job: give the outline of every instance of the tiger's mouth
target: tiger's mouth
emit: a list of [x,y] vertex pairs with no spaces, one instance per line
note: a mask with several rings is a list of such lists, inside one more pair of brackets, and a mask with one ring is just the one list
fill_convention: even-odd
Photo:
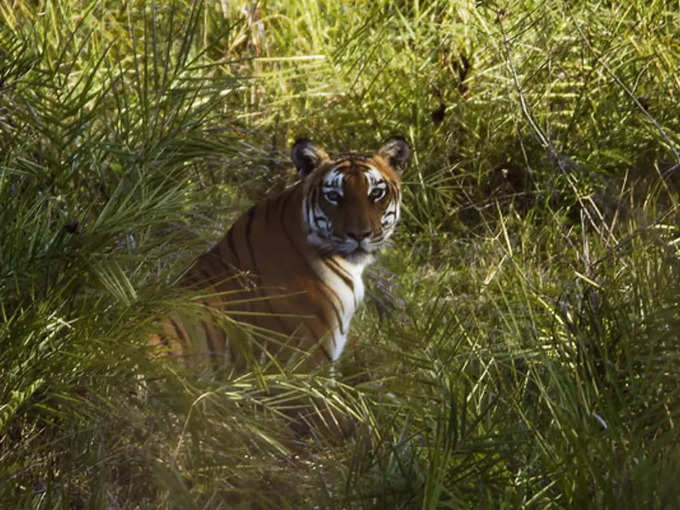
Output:
[[372,252],[365,249],[365,248],[361,246],[357,246],[357,247],[347,252],[348,255],[352,256],[367,255],[371,253],[373,253]]
[[339,243],[336,247],[338,253],[346,257],[355,258],[372,255],[380,249],[381,243],[368,240],[359,242],[347,238],[344,242]]
[[328,255],[339,255],[352,262],[358,262],[374,256],[386,242],[383,236],[371,236],[365,239],[358,241],[348,236],[326,232],[313,231],[308,234],[308,242],[315,247],[322,253]]

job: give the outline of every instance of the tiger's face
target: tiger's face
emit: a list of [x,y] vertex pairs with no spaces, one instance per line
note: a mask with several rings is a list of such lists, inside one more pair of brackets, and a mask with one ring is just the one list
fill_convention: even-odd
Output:
[[319,147],[306,140],[298,140],[293,147],[293,160],[304,179],[302,216],[308,243],[324,254],[338,254],[353,262],[360,262],[368,259],[383,246],[392,234],[400,215],[401,192],[400,187],[400,174],[410,155],[410,149],[403,138],[392,138],[385,143],[376,154],[370,157],[352,153],[331,158]]

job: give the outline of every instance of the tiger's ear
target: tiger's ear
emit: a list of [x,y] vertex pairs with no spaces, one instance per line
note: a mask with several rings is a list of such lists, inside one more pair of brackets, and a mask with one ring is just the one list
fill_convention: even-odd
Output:
[[386,142],[385,141],[378,151],[377,154],[386,160],[391,167],[399,174],[407,164],[410,157],[411,151],[407,142],[401,135],[389,138]]
[[300,138],[295,141],[291,151],[291,156],[300,176],[305,177],[321,164],[324,161],[329,159],[328,154],[321,148],[309,140],[304,138]]

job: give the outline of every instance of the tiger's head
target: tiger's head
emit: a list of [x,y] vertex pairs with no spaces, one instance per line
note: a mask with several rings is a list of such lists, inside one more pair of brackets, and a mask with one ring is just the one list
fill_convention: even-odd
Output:
[[306,139],[298,139],[292,147],[292,158],[303,181],[303,191],[302,217],[307,236],[307,242],[325,255],[338,254],[352,262],[368,261],[385,243],[392,234],[399,218],[401,197],[400,180],[401,173],[410,156],[410,148],[403,138],[395,137],[387,140],[373,156],[367,156],[355,153],[344,154],[331,158],[323,149]]

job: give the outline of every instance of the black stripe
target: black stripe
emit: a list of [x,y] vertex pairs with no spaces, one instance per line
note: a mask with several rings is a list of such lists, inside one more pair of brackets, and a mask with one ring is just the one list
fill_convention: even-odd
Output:
[[192,269],[192,273],[197,272],[201,279],[194,283],[206,285],[212,285],[214,277],[212,273],[205,270],[202,266],[202,264],[196,264]]
[[333,360],[331,356],[326,349],[323,343],[324,342],[319,341],[318,344],[323,353],[325,354],[328,359],[328,360],[332,362]]
[[208,322],[204,319],[200,319],[200,325],[204,331],[206,344],[206,348],[211,352],[218,352],[218,347],[211,341],[214,339],[211,333],[211,324],[217,331],[224,331],[216,323],[214,319],[214,314],[218,313],[220,309],[216,308],[221,304],[224,304],[224,296],[215,296],[218,301],[215,305],[212,305],[210,301],[205,299],[200,299],[199,304],[212,316]]
[[[189,276],[195,284],[211,285],[215,285],[221,281],[220,276],[225,273],[229,274],[233,272],[213,249],[200,257],[191,269]],[[215,267],[216,263],[218,267]]]
[[304,323],[304,327],[317,339],[316,344],[326,356],[329,361],[333,361],[332,357],[326,349],[323,342],[321,340],[328,332],[323,333],[319,335],[310,324]]
[[[344,325],[342,319],[342,318],[338,312],[338,311],[334,304],[332,302],[336,316],[336,317],[338,321],[338,325],[339,329],[342,334],[346,334],[347,333],[344,329]],[[344,304],[343,306],[343,313],[344,311]],[[339,300],[341,304],[343,302]]]
[[[258,296],[262,298],[270,315],[274,318],[281,328],[282,332],[284,332],[288,329],[282,317],[278,316],[274,310],[271,298],[261,287],[262,280],[259,268],[256,260],[255,253],[252,244],[252,224],[254,220],[256,205],[250,208],[248,212],[248,219],[246,227],[246,239],[250,256],[253,264],[254,271],[259,283],[256,291]],[[269,209],[269,202],[268,199],[265,203],[265,219]],[[268,223],[266,223],[264,228],[268,228]]]
[[[212,321],[209,323],[201,319],[201,324],[205,332],[206,346],[208,350],[208,359],[214,370],[218,370],[221,366],[223,362],[224,351],[226,351],[227,345],[227,341],[226,334],[223,329]],[[215,331],[216,330],[217,334],[222,336],[224,341],[224,350],[220,351],[220,349],[214,344],[213,340],[215,340],[211,334],[211,325]]]
[[[287,229],[284,221],[283,220],[286,206],[293,193],[291,192],[286,198],[282,206],[282,213],[280,216],[280,220],[282,231],[295,251],[300,260],[304,262],[312,274],[317,275],[307,262],[306,259],[295,244]],[[319,307],[315,307],[315,315],[321,320],[328,330],[333,330],[325,317],[320,311]],[[342,322],[335,306],[330,298],[329,300],[332,304],[340,325],[341,327]],[[323,281],[319,279],[322,284],[327,287]],[[329,290],[335,294],[333,290],[329,289]]]
[[391,192],[394,197],[394,200],[398,202],[400,197],[400,194],[399,189],[396,184],[392,182],[388,182],[389,187]]
[[263,290],[260,290],[259,294],[263,299],[264,302],[267,307],[269,313],[276,321],[279,325],[282,333],[288,334],[288,329],[287,325],[284,321],[284,318],[275,312],[272,302],[272,296],[265,294]]
[[264,217],[265,225],[268,225],[270,220],[269,216],[270,212],[270,208],[272,204],[272,202],[276,202],[280,199],[280,195],[279,195],[275,198],[277,199],[269,198],[271,199],[266,199],[264,203],[265,205],[265,212]]
[[252,240],[251,238],[252,234],[251,229],[255,214],[255,210],[256,206],[249,208],[246,229],[246,241],[248,249],[252,262],[253,268],[255,273],[258,278],[260,277],[260,273],[255,256],[255,253],[252,244]]
[[[307,216],[314,213],[314,205],[316,201],[315,195],[318,195],[318,189],[312,189],[310,195],[304,198],[306,202],[307,207],[306,208]],[[316,218],[312,216],[312,220],[318,228],[318,224],[316,222]]]
[[[305,257],[300,251],[293,241],[293,239],[290,235],[283,220],[283,213],[281,216],[281,226],[284,234],[300,259],[305,263],[311,273],[316,276],[321,286],[326,288],[334,296],[336,300],[342,303],[339,295],[320,278],[318,276],[312,267],[310,266]],[[338,322],[338,326],[342,334],[346,333],[343,329],[342,318],[337,306],[333,300],[326,296],[326,297],[333,308],[333,311]],[[331,326],[323,315],[316,313],[317,317],[319,317],[329,330],[332,330]],[[288,202],[289,195],[283,205],[283,209]],[[316,308],[317,312],[320,309]]]
[[233,236],[234,225],[232,225],[227,234],[227,240],[230,251],[231,251],[235,258],[237,267],[241,269],[241,265],[239,256],[234,243]]
[[[219,264],[222,269],[223,273],[230,275],[234,274],[237,269],[224,260],[224,258],[216,253],[213,252],[211,259],[212,260]],[[221,252],[221,249],[217,251]]]
[[217,350],[215,346],[212,341],[213,340],[211,335],[209,326],[204,319],[201,319],[200,323],[204,330],[206,342],[206,346],[210,353],[211,352],[217,352]]
[[338,277],[342,279],[345,284],[354,292],[354,283],[352,278],[348,275],[344,269],[342,269],[336,261],[329,257],[327,258],[323,258],[322,260]]
[[169,320],[175,331],[179,340],[183,341],[185,345],[185,347],[189,347],[190,343],[190,339],[183,334],[182,330],[178,324],[173,318],[169,318]]

